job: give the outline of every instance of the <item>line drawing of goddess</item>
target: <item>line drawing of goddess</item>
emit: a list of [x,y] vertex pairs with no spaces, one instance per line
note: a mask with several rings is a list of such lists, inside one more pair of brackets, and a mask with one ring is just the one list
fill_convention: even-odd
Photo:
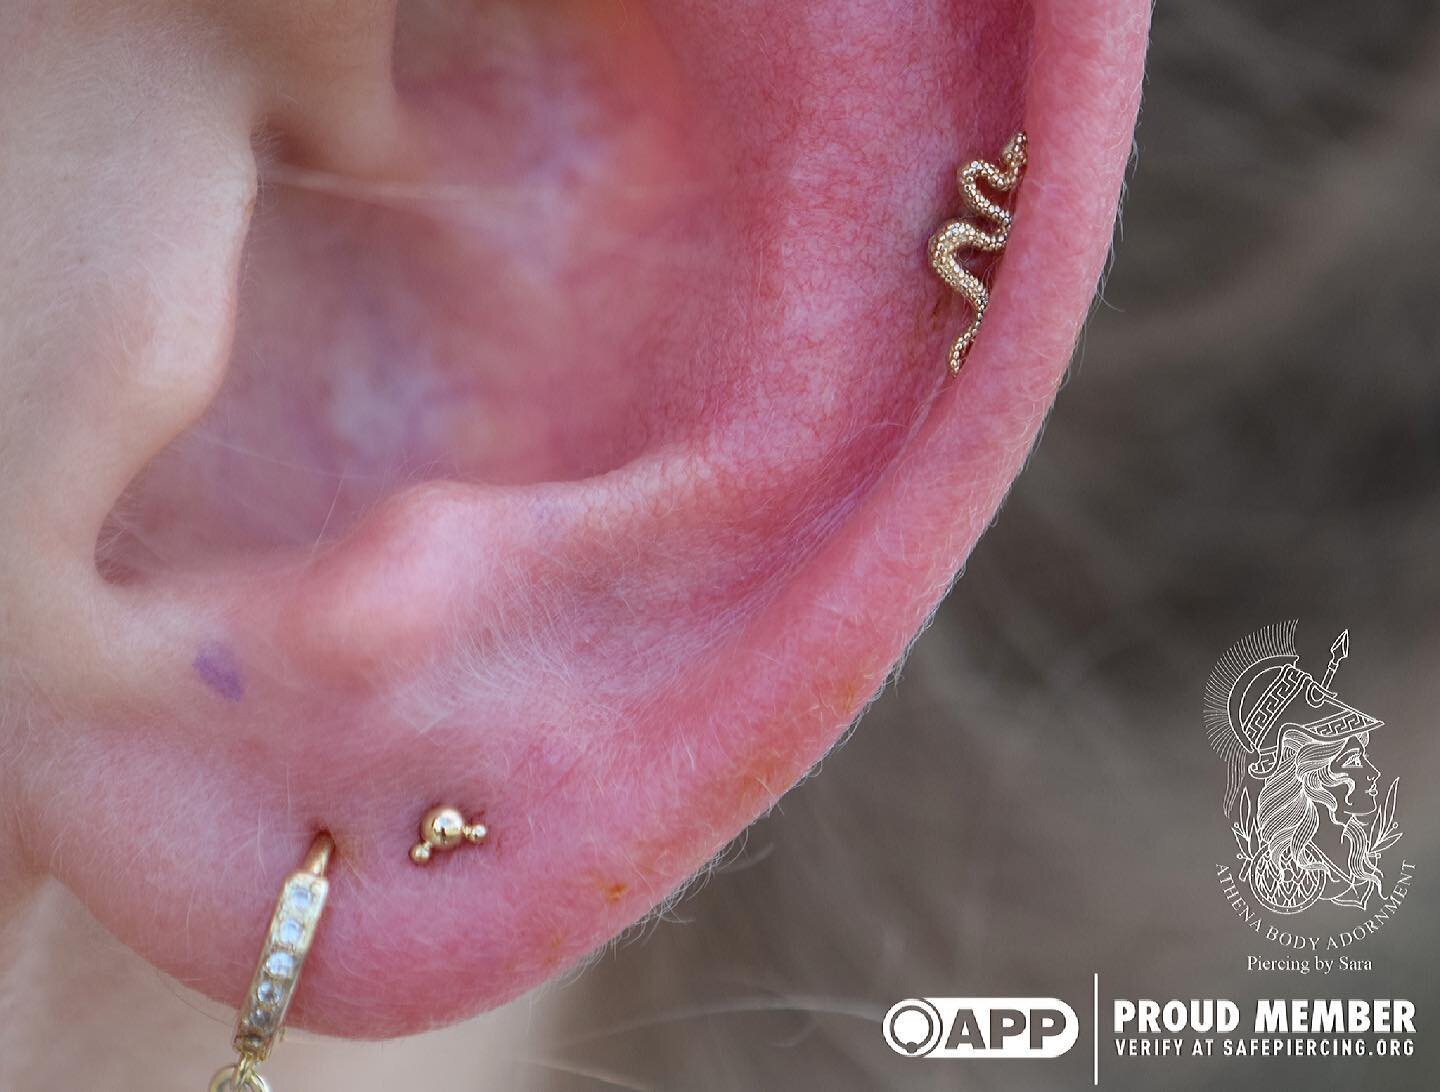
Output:
[[1216,665],[1205,690],[1205,716],[1209,740],[1228,768],[1224,812],[1231,819],[1241,865],[1238,875],[1262,905],[1276,914],[1299,914],[1322,900],[1338,906],[1366,909],[1372,896],[1385,897],[1381,856],[1402,837],[1394,816],[1399,778],[1392,780],[1382,801],[1379,794],[1380,771],[1369,755],[1371,736],[1384,722],[1344,702],[1332,687],[1334,676],[1349,650],[1348,629],[1335,640],[1325,675],[1320,679],[1299,667],[1294,641],[1295,621],[1260,629],[1230,648]]

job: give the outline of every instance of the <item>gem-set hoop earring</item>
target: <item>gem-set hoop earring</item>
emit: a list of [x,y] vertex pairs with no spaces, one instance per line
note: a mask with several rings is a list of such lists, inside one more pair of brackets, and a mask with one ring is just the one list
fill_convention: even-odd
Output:
[[245,1002],[239,1011],[233,1043],[239,1059],[216,1073],[209,1086],[210,1092],[271,1092],[256,1067],[266,1059],[282,1031],[285,1016],[298,985],[305,958],[310,950],[330,887],[326,874],[335,846],[329,833],[316,835],[300,869],[290,874],[282,885]]
[[962,197],[970,214],[993,224],[988,230],[962,219],[948,220],[929,240],[928,251],[931,267],[944,282],[965,298],[973,310],[970,322],[952,345],[948,359],[950,373],[957,376],[978,333],[989,301],[985,283],[959,263],[958,253],[966,249],[999,254],[1007,244],[1013,213],[980,191],[981,180],[994,192],[1007,195],[1019,185],[1027,162],[1027,136],[1023,130],[1015,133],[1003,149],[998,165],[982,160],[972,161],[960,168],[957,177]]

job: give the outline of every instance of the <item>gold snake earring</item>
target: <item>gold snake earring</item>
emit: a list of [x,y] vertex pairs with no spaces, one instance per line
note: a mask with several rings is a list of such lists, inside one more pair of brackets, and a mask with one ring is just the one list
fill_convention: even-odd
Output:
[[995,192],[1005,195],[1017,187],[1025,169],[1027,138],[1024,131],[1018,131],[1002,150],[999,166],[983,160],[972,161],[958,170],[957,175],[960,191],[970,214],[993,224],[992,228],[985,230],[968,221],[958,219],[947,221],[928,241],[929,262],[937,275],[969,303],[973,312],[970,323],[954,342],[949,354],[949,368],[952,374],[958,374],[970,347],[977,336],[988,302],[988,293],[984,283],[960,264],[956,253],[965,248],[998,254],[1006,246],[1012,223],[1012,213],[981,192],[977,184],[982,180]]

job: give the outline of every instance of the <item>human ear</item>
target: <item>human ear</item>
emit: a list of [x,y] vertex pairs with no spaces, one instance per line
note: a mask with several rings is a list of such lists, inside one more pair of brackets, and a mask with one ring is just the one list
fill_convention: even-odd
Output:
[[[764,5],[589,3],[401,6],[369,7],[338,56],[326,26],[344,5],[301,6],[280,32],[225,5],[138,5],[136,19],[77,4],[69,23],[27,9],[0,65],[4,191],[0,233],[13,260],[3,282],[3,662],[12,842],[30,870],[59,876],[122,940],[183,981],[230,1003],[243,992],[275,884],[320,827],[336,838],[331,901],[292,1019],[318,1030],[363,1037],[404,1033],[495,1005],[568,966],[661,902],[816,763],[877,691],[994,515],[1049,409],[1104,261],[1137,109],[1148,4],[1072,0]],[[981,336],[957,379],[947,377],[946,347],[966,317],[924,265],[927,235],[956,210],[954,167],[997,150],[1022,125],[1031,157]],[[407,858],[420,815],[441,802],[484,817],[492,839],[419,870]],[[307,67],[354,74],[316,87]]]

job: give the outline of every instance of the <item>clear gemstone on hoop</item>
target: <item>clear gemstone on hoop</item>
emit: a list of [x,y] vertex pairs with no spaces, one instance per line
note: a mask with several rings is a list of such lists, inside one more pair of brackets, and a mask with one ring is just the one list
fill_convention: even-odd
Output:
[[297,885],[290,888],[287,897],[287,901],[289,908],[302,915],[307,913],[312,907],[315,901],[314,893],[306,886]]
[[289,978],[295,973],[296,965],[295,959],[290,953],[282,951],[272,952],[266,960],[264,966],[266,972],[278,978]]
[[289,947],[293,947],[299,943],[303,936],[304,927],[301,922],[293,918],[288,918],[281,921],[276,933],[277,938],[280,943]]
[[271,979],[266,978],[256,987],[255,994],[257,1000],[263,1005],[268,1006],[273,1005],[281,999],[282,991],[281,986]]

